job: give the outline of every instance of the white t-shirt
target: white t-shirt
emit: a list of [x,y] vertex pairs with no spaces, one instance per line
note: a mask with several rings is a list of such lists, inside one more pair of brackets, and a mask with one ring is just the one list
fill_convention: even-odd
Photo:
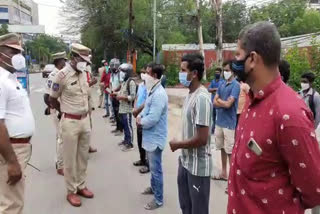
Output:
[[320,145],[320,124],[316,130],[316,133],[317,139]]
[[17,79],[16,73],[15,75],[6,70],[0,67],[0,119],[4,119],[10,138],[25,138],[30,137],[33,135],[35,128],[35,122],[31,108],[30,103],[27,92],[22,86]]

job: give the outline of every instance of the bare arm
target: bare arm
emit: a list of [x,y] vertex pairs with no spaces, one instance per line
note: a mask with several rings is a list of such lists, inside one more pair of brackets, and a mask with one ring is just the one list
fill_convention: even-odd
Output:
[[235,98],[233,97],[229,97],[227,101],[223,101],[223,100],[219,98],[216,100],[218,105],[215,105],[219,107],[228,109],[229,108],[234,104],[235,100]]
[[7,163],[8,177],[8,181],[6,182],[10,185],[15,185],[22,177],[22,173],[21,168],[11,144],[10,141],[9,135],[3,119],[1,120],[0,121],[0,153],[3,157]]
[[173,140],[170,142],[170,146],[173,152],[177,150],[178,149],[184,149],[197,148],[206,145],[208,141],[209,133],[209,127],[205,126],[198,126],[196,134],[191,138],[184,141],[179,141]]

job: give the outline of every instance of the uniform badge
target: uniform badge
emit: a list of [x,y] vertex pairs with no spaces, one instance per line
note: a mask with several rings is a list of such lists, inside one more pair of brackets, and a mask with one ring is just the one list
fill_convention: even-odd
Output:
[[54,83],[52,87],[53,91],[55,91],[55,92],[59,91],[60,85],[58,83]]
[[52,84],[52,80],[48,80],[47,86],[49,87],[47,88],[51,88]]

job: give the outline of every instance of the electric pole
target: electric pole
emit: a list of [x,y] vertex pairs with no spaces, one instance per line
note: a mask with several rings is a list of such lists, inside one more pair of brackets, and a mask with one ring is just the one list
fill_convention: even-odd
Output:
[[[205,63],[205,55],[203,38],[202,21],[201,15],[201,11],[202,1],[204,0],[196,0],[197,14],[197,19],[198,31],[199,47],[200,54],[203,56]],[[206,67],[205,69],[204,76],[204,80],[206,80]]]
[[154,5],[153,13],[154,11],[153,24],[153,29],[154,27],[153,31],[154,37],[153,41],[154,39],[153,44],[153,61],[156,62],[156,23],[157,19],[156,21],[157,13],[156,15],[157,11],[157,2],[158,1],[154,0],[154,4],[153,7]]
[[132,54],[133,49],[132,42],[133,26],[133,18],[134,20],[133,11],[133,0],[129,0],[129,26],[128,43],[128,63],[132,63],[133,60],[132,59],[133,55],[132,57],[133,52]]
[[217,60],[217,64],[220,68],[222,66],[223,60],[223,37],[222,18],[222,0],[212,0],[213,5],[215,5],[216,17],[216,24],[217,28],[216,35],[216,44]]

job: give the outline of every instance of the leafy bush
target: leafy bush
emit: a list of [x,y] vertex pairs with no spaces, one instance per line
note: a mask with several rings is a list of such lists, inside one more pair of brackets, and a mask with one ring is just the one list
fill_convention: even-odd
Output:
[[174,64],[170,64],[166,66],[166,72],[167,82],[168,86],[174,86],[178,84],[179,84],[179,69],[178,65]]

